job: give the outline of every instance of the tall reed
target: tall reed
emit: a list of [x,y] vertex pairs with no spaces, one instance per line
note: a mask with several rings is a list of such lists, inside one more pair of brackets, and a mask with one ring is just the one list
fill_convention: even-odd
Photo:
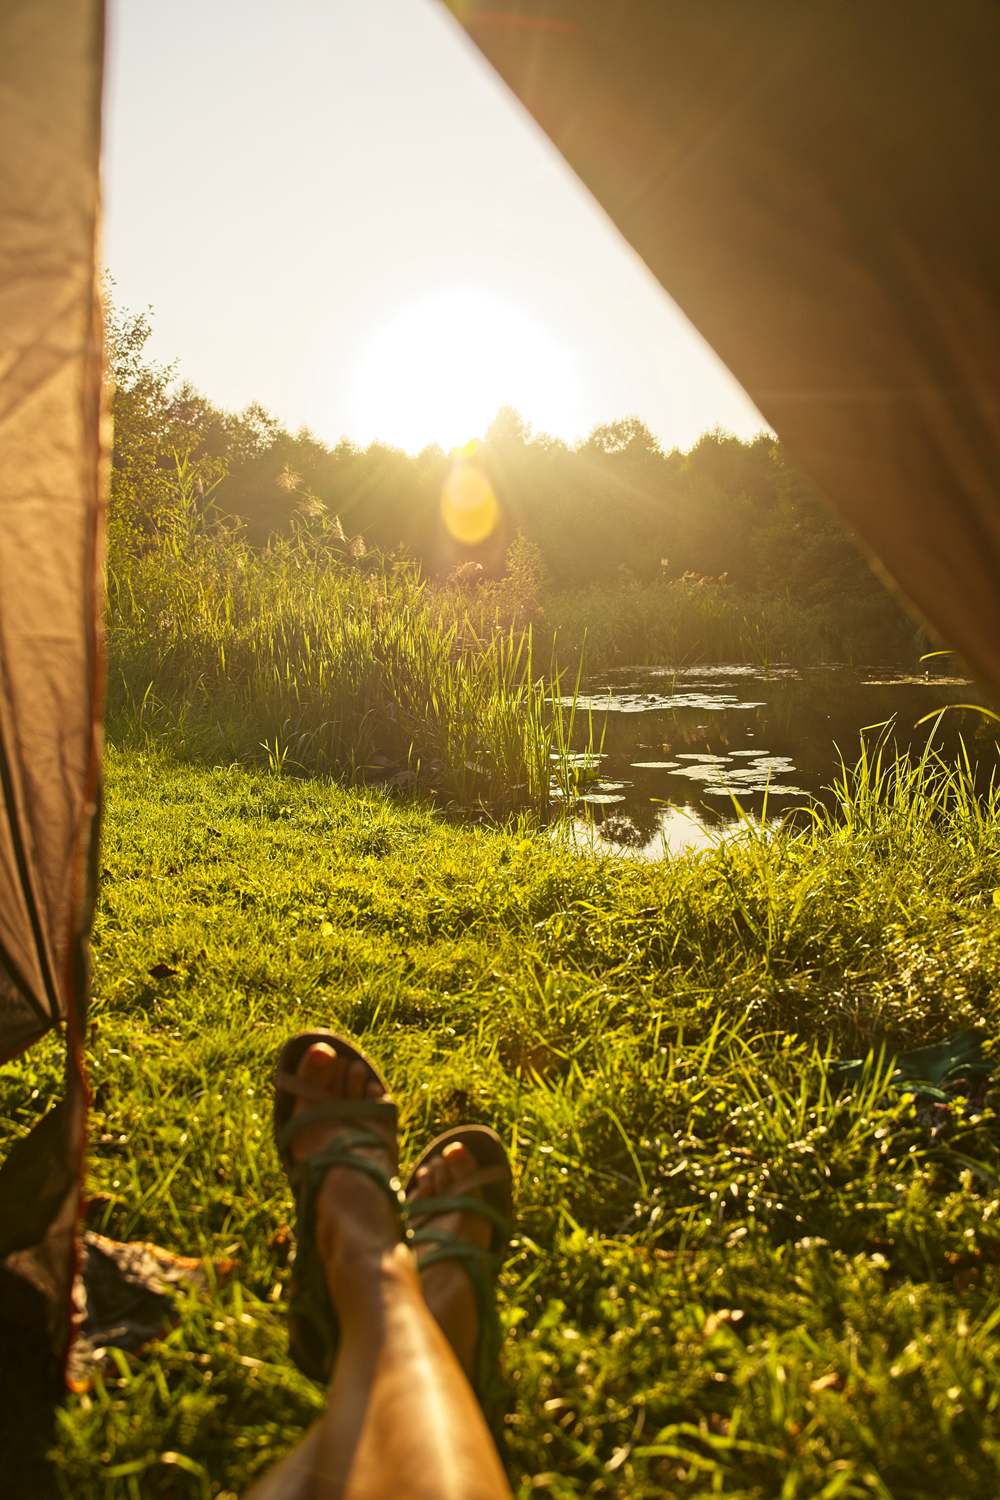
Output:
[[139,545],[113,538],[108,584],[109,724],[112,735],[124,740],[167,739],[179,750],[271,766],[388,779],[424,788],[465,806],[546,811],[553,771],[569,741],[556,681],[535,666],[530,630],[506,629],[481,635],[431,609],[424,584],[406,567],[338,555],[306,528],[261,552],[251,547],[239,533],[203,522],[182,467],[179,473],[176,513],[160,533]]
[[814,814],[819,831],[841,839],[879,841],[882,845],[893,843],[905,849],[930,829],[945,830],[955,845],[973,852],[982,837],[994,838],[1000,811],[1000,783],[998,773],[1000,747],[993,743],[981,763],[974,763],[963,740],[954,759],[943,756],[934,743],[941,710],[921,750],[900,752],[892,735],[893,723],[878,727],[879,733],[862,733],[858,758],[850,764],[841,759],[839,772],[832,786],[833,802],[829,807],[817,806]]
[[870,617],[859,610],[849,623],[828,605],[807,604],[786,594],[745,592],[721,581],[692,578],[662,579],[645,582],[630,580],[546,593],[541,600],[536,635],[540,642],[556,641],[560,661],[569,669],[585,651],[587,670],[594,671],[621,665],[679,665],[728,661],[751,662],[763,665],[784,660],[802,665],[827,661],[914,660],[920,648],[920,636],[915,626],[908,636],[898,621],[892,629],[878,613]]

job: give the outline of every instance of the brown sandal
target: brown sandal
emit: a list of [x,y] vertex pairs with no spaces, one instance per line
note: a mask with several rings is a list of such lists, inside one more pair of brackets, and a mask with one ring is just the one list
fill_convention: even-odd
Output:
[[[498,1439],[506,1400],[506,1390],[498,1372],[501,1335],[494,1287],[513,1229],[514,1213],[512,1175],[508,1155],[497,1133],[485,1126],[461,1126],[443,1133],[426,1147],[408,1179],[404,1213],[409,1232],[408,1238],[415,1251],[424,1245],[432,1247],[421,1259],[421,1269],[445,1260],[459,1261],[468,1274],[476,1302],[479,1325],[479,1336],[472,1384],[490,1427]],[[455,1141],[465,1146],[480,1166],[451,1193],[410,1202],[419,1170]],[[485,1248],[466,1242],[451,1232],[425,1224],[427,1220],[453,1212],[476,1213],[488,1219],[492,1228],[491,1243]]]
[[[405,1201],[399,1179],[360,1151],[376,1145],[384,1150],[385,1140],[366,1123],[376,1120],[396,1125],[397,1107],[388,1097],[388,1089],[376,1065],[345,1038],[328,1030],[302,1032],[286,1043],[278,1056],[275,1078],[274,1129],[278,1153],[294,1193],[296,1205],[296,1250],[289,1299],[289,1348],[292,1359],[305,1374],[324,1383],[330,1376],[339,1346],[339,1320],[328,1293],[324,1268],[315,1246],[315,1214],[317,1195],[327,1171],[333,1167],[347,1167],[364,1173],[386,1193],[398,1215],[402,1232]],[[335,1099],[301,1079],[297,1071],[304,1054],[316,1043],[325,1043],[350,1062],[362,1062],[387,1095],[381,1099]],[[299,1160],[291,1155],[292,1142],[301,1129],[325,1121],[342,1123],[357,1120],[358,1129],[338,1134],[321,1150]],[[294,1114],[296,1098],[306,1101],[311,1107]]]

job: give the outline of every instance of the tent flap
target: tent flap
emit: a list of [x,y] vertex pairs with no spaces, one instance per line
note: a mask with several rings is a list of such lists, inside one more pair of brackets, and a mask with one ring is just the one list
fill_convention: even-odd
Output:
[[509,0],[454,0],[451,9],[672,296],[724,360],[792,453],[922,615],[1000,697],[1000,199],[995,188],[1000,136],[995,64],[1000,52],[1000,8],[991,0],[892,0],[875,7],[824,0],[793,6],[781,0]]
[[[12,1057],[56,1025],[63,1029],[67,1048],[66,1098],[13,1150],[0,1175],[0,1274],[4,1288],[23,1287],[22,1307],[39,1306],[47,1354],[57,1369],[68,1344],[86,1099],[81,1057],[86,991],[86,943],[92,908],[98,792],[102,666],[99,620],[104,442],[101,429],[101,342],[97,279],[103,19],[103,0],[6,0],[0,19],[0,448],[0,843],[0,1063]],[[5,1349],[17,1297],[4,1291],[0,1329]]]

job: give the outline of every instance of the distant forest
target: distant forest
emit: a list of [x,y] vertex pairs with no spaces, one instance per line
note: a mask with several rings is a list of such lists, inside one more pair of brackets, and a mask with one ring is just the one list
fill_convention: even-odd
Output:
[[110,311],[108,332],[115,426],[111,499],[112,525],[151,533],[170,505],[179,459],[185,461],[207,508],[239,521],[257,545],[327,517],[329,534],[357,539],[358,550],[411,557],[430,578],[445,579],[469,562],[480,564],[484,579],[502,576],[509,543],[520,534],[537,548],[549,587],[559,590],[696,575],[748,593],[789,596],[799,604],[865,623],[887,645],[913,639],[913,629],[825,503],[786,459],[780,443],[765,433],[748,442],[718,431],[705,433],[688,452],[664,451],[644,424],[633,416],[599,427],[576,447],[532,430],[510,409],[500,411],[476,452],[500,502],[501,523],[490,540],[477,548],[462,547],[447,535],[440,516],[440,496],[453,458],[434,445],[415,457],[379,443],[360,449],[344,439],[331,449],[305,429],[290,434],[258,404],[238,414],[226,413],[147,356],[149,317]]

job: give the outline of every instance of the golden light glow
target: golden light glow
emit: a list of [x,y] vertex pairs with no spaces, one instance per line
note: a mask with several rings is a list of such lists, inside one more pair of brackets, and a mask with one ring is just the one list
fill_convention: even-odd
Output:
[[579,399],[573,352],[529,313],[481,288],[459,287],[440,290],[399,309],[373,334],[353,375],[353,401],[358,429],[414,453],[434,442],[450,450],[483,433],[503,405],[515,406],[539,430],[564,434],[572,432]]
[[470,444],[457,455],[443,487],[441,506],[441,514],[446,528],[453,539],[467,546],[476,546],[487,540],[496,528],[500,518],[500,508],[489,478],[473,457],[475,445]]

